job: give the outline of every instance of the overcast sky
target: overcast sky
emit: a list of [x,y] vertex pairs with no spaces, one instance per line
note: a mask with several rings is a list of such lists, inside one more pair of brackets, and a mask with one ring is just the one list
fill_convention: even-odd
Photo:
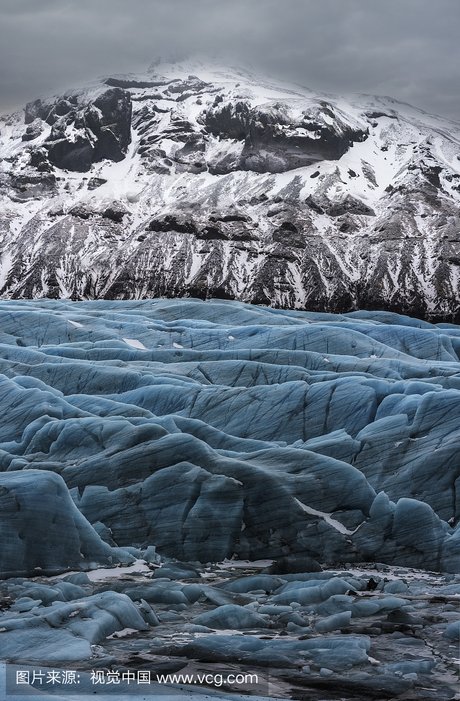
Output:
[[328,92],[363,92],[388,95],[460,121],[460,0],[0,0],[0,110],[8,111],[38,96],[77,86],[101,75],[145,69],[156,57],[201,52],[234,54],[240,63],[258,64],[268,72]]

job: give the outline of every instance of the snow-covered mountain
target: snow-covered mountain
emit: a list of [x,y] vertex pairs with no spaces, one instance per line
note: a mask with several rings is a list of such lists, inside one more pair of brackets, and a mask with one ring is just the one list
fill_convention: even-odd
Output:
[[390,309],[435,319],[460,319],[460,125],[387,98],[360,95],[344,99],[285,84],[278,84],[242,71],[189,62],[154,66],[143,76],[110,77],[82,90],[28,104],[24,112],[0,118],[0,221],[1,251],[0,296],[16,298],[49,297],[134,299],[153,296],[225,297],[282,307],[316,310],[345,311],[357,308]]

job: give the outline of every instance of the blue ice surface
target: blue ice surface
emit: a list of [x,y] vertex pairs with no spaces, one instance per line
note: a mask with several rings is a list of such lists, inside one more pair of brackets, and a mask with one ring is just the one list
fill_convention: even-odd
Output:
[[[92,526],[74,504],[64,481],[60,475],[50,471],[30,469],[0,473],[0,571],[3,576],[31,576],[55,574],[65,569],[89,569],[104,565],[114,566],[120,563],[129,564],[135,561],[128,551],[116,550],[103,541]],[[65,593],[60,592],[55,597],[65,599]]]
[[269,619],[265,616],[251,611],[244,607],[233,604],[227,604],[216,608],[212,611],[201,614],[194,619],[194,623],[211,628],[222,629],[251,629],[270,627]]
[[44,607],[39,606],[21,614],[12,610],[2,617],[2,651],[9,659],[46,660],[57,663],[73,662],[90,658],[92,653],[91,646],[105,640],[107,636],[124,628],[136,630],[145,630],[149,627],[141,612],[125,594],[108,591],[68,603],[55,602]]
[[460,619],[449,624],[446,628],[444,632],[444,637],[451,641],[456,642],[460,642]]
[[278,310],[235,302],[159,299],[139,301],[0,301],[0,516],[6,522],[0,531],[0,570],[3,576],[82,569],[118,561],[153,545],[164,555],[187,561],[217,561],[234,556],[251,559],[307,555],[323,563],[372,561],[460,573],[460,488],[460,329],[452,325],[435,325],[387,312],[333,314]]
[[279,666],[297,667],[300,661],[311,661],[321,666],[326,666],[334,671],[338,671],[367,662],[367,654],[370,649],[370,639],[366,636],[352,635],[309,638],[304,640],[291,640],[287,639],[263,640],[255,636],[246,635],[236,636],[223,635],[201,636],[185,646],[188,655],[200,660],[225,661],[235,659],[235,651],[240,662],[258,663],[263,666]]

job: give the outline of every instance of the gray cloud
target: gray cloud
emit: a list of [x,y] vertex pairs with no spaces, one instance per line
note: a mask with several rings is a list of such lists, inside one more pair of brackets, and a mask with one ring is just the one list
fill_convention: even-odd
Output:
[[271,73],[328,92],[365,92],[390,95],[460,121],[460,95],[458,89],[460,66],[460,43],[457,36],[460,23],[460,3],[456,0],[385,0],[232,0],[117,0],[2,0],[0,7],[0,110],[12,109],[39,95],[54,92],[80,84],[104,74],[143,70],[155,57],[198,52],[231,55],[240,62],[253,64]]

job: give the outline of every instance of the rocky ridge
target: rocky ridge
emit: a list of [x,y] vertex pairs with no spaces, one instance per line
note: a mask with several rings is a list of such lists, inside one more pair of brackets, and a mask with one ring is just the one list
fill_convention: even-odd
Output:
[[279,307],[343,312],[358,308],[390,309],[436,320],[459,320],[460,301],[460,126],[385,97],[355,96],[345,99],[271,81],[240,71],[190,62],[155,66],[144,76],[112,76],[86,89],[29,103],[23,113],[0,118],[0,211],[1,261],[0,294],[7,298],[137,299],[155,296],[187,296],[232,298]]

